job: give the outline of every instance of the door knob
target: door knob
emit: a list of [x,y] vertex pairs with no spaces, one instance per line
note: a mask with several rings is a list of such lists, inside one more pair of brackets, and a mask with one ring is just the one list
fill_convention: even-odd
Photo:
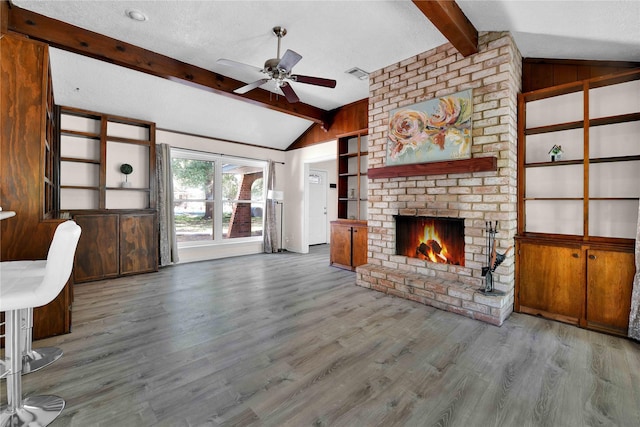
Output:
[[597,258],[595,255],[589,255],[589,259],[594,260]]

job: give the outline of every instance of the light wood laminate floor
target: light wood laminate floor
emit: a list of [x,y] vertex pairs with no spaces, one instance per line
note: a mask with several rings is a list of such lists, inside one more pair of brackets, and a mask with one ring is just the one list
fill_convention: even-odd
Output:
[[636,342],[526,315],[513,314],[501,328],[355,286],[355,274],[328,266],[328,247],[319,245],[306,255],[287,253],[250,256],[174,266],[155,273],[76,285],[72,334],[36,342],[36,346],[60,346],[66,354],[59,361],[41,371],[23,377],[25,394],[55,394],[65,398],[68,406],[52,426],[426,426],[640,426],[640,345]]

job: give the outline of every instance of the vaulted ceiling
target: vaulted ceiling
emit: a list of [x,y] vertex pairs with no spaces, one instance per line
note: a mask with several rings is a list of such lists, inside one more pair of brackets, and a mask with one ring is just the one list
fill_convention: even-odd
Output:
[[[284,150],[314,123],[331,124],[332,110],[368,97],[368,79],[361,80],[345,72],[354,67],[371,72],[451,41],[465,55],[472,53],[474,31],[511,31],[523,57],[640,61],[640,1],[457,1],[457,6],[450,2],[400,1],[57,1],[13,0],[8,28],[51,42],[51,62],[56,102],[63,105],[154,121],[161,128]],[[265,60],[276,57],[277,39],[271,31],[277,25],[285,27],[288,33],[282,40],[282,50],[293,49],[304,57],[295,67],[295,73],[337,80],[335,89],[292,83],[301,103],[289,104],[275,87],[269,83],[240,97],[232,93],[233,89],[262,78],[258,71],[221,65],[216,60],[225,58],[262,68]],[[135,22],[126,14],[131,11],[142,12],[147,20]]]

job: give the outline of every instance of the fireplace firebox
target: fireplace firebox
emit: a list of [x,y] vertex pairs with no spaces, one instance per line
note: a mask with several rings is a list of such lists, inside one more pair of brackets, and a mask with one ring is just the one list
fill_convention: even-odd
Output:
[[396,230],[396,254],[438,263],[464,266],[465,254],[464,219],[456,218],[429,217],[421,216],[395,216]]

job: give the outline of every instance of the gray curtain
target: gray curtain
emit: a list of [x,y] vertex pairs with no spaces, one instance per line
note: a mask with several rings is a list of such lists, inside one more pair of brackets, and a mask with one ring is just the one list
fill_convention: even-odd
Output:
[[[267,197],[265,209],[265,227],[263,235],[263,251],[266,253],[271,253],[278,252],[278,241],[276,219],[276,200]],[[267,189],[268,194],[275,189],[275,163],[270,160],[268,164]]]
[[158,144],[156,147],[156,157],[158,200],[158,217],[160,240],[159,239],[160,266],[166,266],[179,261],[178,252],[173,213],[173,182],[171,168],[171,163],[170,146],[167,144]]
[[635,244],[635,262],[636,270],[634,278],[631,302],[631,308],[629,322],[628,336],[636,340],[640,340],[640,203],[639,205],[637,234]]

